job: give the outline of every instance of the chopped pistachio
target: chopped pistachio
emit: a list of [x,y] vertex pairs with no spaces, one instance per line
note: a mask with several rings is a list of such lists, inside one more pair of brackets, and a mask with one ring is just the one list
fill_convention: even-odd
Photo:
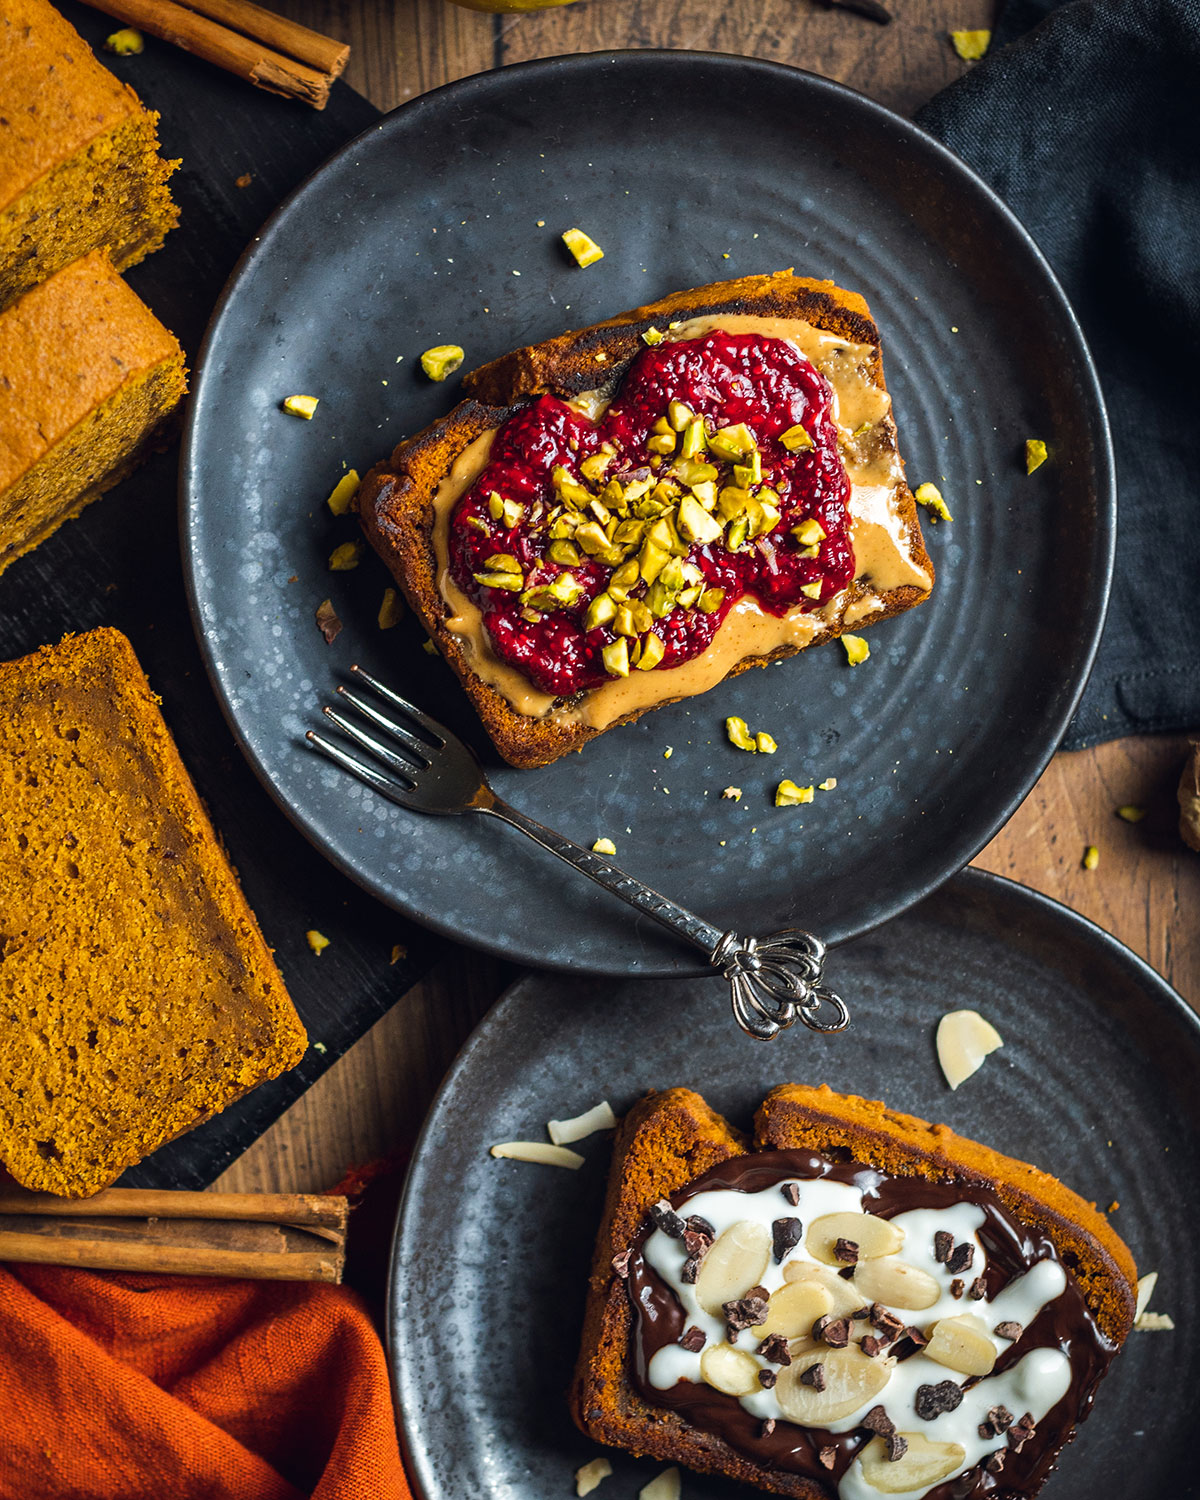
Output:
[[396,589],[388,586],[384,591],[382,600],[377,617],[378,628],[382,630],[393,628],[403,616],[403,604]]
[[423,370],[429,379],[435,382],[441,382],[460,367],[464,360],[465,353],[462,347],[451,344],[432,346],[421,354],[420,361]]
[[431,656],[436,656],[440,654],[437,646],[433,639],[427,638],[422,644],[422,648],[425,653]]
[[665,655],[665,646],[661,638],[652,631],[648,631],[642,638],[640,655],[637,665],[638,669],[644,671],[651,670],[659,664]]
[[809,559],[818,558],[820,549],[818,544],[814,544],[810,546],[799,548],[797,555],[802,558]]
[[677,529],[682,538],[697,545],[706,545],[716,540],[722,535],[723,527],[692,495],[686,495],[680,501],[677,516]]
[[686,486],[693,489],[699,483],[716,480],[719,472],[717,467],[701,460],[691,459],[681,459],[672,467],[672,473]]
[[870,654],[869,643],[860,636],[849,634],[843,634],[840,639],[846,651],[850,666],[856,666],[869,658]]
[[818,784],[819,788],[824,791],[829,791],[835,789],[838,783],[836,778],[830,777]]
[[484,535],[490,535],[489,528],[482,518],[477,516],[471,515],[466,518],[466,524]]
[[708,441],[703,418],[697,417],[688,423],[684,431],[683,437],[679,452],[679,457],[684,460],[693,459],[705,451],[708,446]]
[[814,518],[808,518],[792,529],[792,533],[803,546],[808,547],[818,543],[826,539],[827,533],[818,521]]
[[487,565],[489,569],[507,573],[522,574],[522,568],[516,557],[511,554],[503,553],[495,553],[488,558]]
[[601,593],[594,598],[589,605],[585,617],[585,630],[590,631],[608,623],[614,619],[617,612],[617,605],[609,594]]
[[1148,811],[1145,807],[1134,805],[1122,805],[1116,809],[1116,815],[1128,823],[1138,823],[1146,816]]
[[695,419],[695,415],[689,407],[681,401],[673,398],[668,405],[668,419],[673,430],[682,431]]
[[561,237],[568,250],[581,268],[585,268],[603,258],[604,253],[597,243],[579,228],[573,228],[564,232]]
[[711,479],[694,484],[691,488],[691,492],[695,499],[708,511],[714,510],[717,497],[716,485]]
[[670,759],[673,753],[673,747],[668,746],[664,749],[663,756],[664,759]]
[[592,482],[599,481],[612,460],[613,454],[599,451],[583,461],[579,466],[581,475],[586,479]]
[[1025,445],[1026,471],[1029,476],[1045,462],[1048,456],[1047,445],[1043,440],[1027,439]]
[[717,508],[724,519],[729,520],[745,515],[752,497],[744,488],[726,485],[718,492]]
[[758,746],[755,739],[750,733],[745,720],[739,717],[731,716],[726,718],[725,723],[726,732],[729,740],[735,747],[753,753],[757,752]]
[[813,439],[807,430],[800,424],[796,424],[779,435],[778,441],[788,451],[794,453],[811,450],[814,446]]
[[744,422],[717,430],[708,440],[709,449],[720,458],[734,462],[749,456],[756,448],[755,440]]
[[579,551],[571,542],[564,540],[555,540],[550,542],[546,553],[552,561],[567,566],[578,566],[581,560]]
[[800,592],[806,597],[812,600],[820,600],[823,584],[819,580],[806,584],[800,586]]
[[648,439],[646,445],[648,451],[654,454],[669,454],[674,452],[677,440],[674,433],[668,434],[658,434]]
[[952,30],[949,34],[955,52],[963,61],[978,61],[988,52],[992,34],[989,29],[968,29],[966,30]]
[[652,326],[645,329],[641,335],[642,341],[649,346],[653,346],[661,343],[664,337],[663,332]]
[[793,780],[785,779],[777,785],[774,801],[775,806],[779,807],[810,803],[814,800],[814,786],[800,787]]
[[771,754],[776,753],[778,748],[777,744],[771,735],[767,732],[759,731],[755,737],[757,750],[761,753],[766,753]]
[[724,601],[726,591],[722,588],[713,587],[704,590],[698,599],[698,606],[701,611],[707,614],[715,613],[721,606]]
[[488,503],[488,509],[490,515],[493,520],[501,520],[503,513],[504,500],[497,491],[493,491],[489,494]]
[[306,938],[308,945],[314,954],[320,955],[322,951],[330,945],[330,940],[318,930],[311,929],[306,932]]
[[625,637],[637,637],[638,631],[633,620],[632,611],[628,605],[622,605],[617,610],[611,625],[614,634]]
[[605,837],[601,837],[596,840],[591,847],[593,852],[608,855],[615,855],[617,851],[613,841]]
[[333,515],[340,516],[347,512],[359,487],[360,479],[358,472],[354,469],[350,469],[340,479],[328,497],[326,502]]
[[667,416],[664,415],[656,419],[651,429],[653,433],[660,434],[673,434],[676,430],[669,421]]
[[311,420],[318,404],[319,398],[306,395],[293,395],[285,398],[282,403],[283,411],[306,420]]
[[548,584],[538,585],[528,589],[521,595],[521,603],[547,611],[551,611],[562,606],[571,606],[577,602],[583,591],[582,585],[568,572],[563,572],[554,577]]
[[394,965],[408,956],[408,951],[406,945],[394,944],[391,949],[390,964]]
[[109,35],[104,44],[105,50],[120,56],[139,55],[144,51],[144,39],[140,32],[132,28],[123,28]]
[[328,567],[332,571],[348,571],[357,567],[359,563],[361,554],[360,544],[355,540],[338,545],[330,555]]
[[745,542],[748,531],[748,522],[744,516],[730,523],[726,532],[725,543],[726,549],[733,552],[737,551]]
[[723,800],[741,801],[742,791],[740,787],[731,786],[724,788],[721,794]]
[[602,648],[602,657],[606,671],[610,676],[619,677],[627,677],[630,669],[628,645],[626,638],[622,637]]
[[637,561],[630,559],[617,568],[612,575],[609,584],[609,592],[618,597],[616,590],[622,591],[619,597],[624,597],[637,583],[641,575]]
[[746,488],[758,485],[762,482],[761,455],[756,448],[750,455],[748,464],[742,465],[735,465],[733,472],[736,485]]
[[626,502],[632,503],[647,494],[654,487],[649,479],[639,479],[630,482],[624,489],[623,497]]
[[647,537],[640,550],[637,564],[641,577],[648,583],[653,583],[657,578],[668,561],[670,554],[666,550]]
[[325,599],[318,606],[315,612],[316,622],[327,644],[331,644],[344,627],[334,608],[330,599]]
[[702,593],[701,585],[692,585],[680,592],[678,596],[678,603],[685,608],[691,608],[697,603]]
[[1090,845],[1085,849],[1082,861],[1083,868],[1089,871],[1095,870],[1098,866],[1100,857],[1098,847],[1094,845]]
[[486,587],[505,591],[520,592],[524,586],[522,575],[503,571],[482,571],[472,575],[477,582]]
[[938,488],[931,483],[927,482],[920,485],[914,493],[914,497],[917,503],[928,509],[934,520],[941,519],[949,522],[953,519]]

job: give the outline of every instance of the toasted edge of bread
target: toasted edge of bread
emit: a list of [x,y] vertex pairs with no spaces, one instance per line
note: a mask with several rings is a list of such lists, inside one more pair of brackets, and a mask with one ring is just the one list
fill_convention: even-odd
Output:
[[738,1481],[797,1500],[828,1500],[828,1487],[801,1475],[762,1468],[714,1434],[691,1427],[679,1413],[644,1402],[628,1377],[634,1322],[624,1281],[615,1272],[611,1259],[630,1245],[651,1204],[683,1188],[711,1166],[749,1151],[805,1149],[821,1152],[848,1150],[852,1159],[901,1175],[941,1181],[951,1177],[986,1186],[1023,1222],[1045,1231],[1070,1267],[1103,1333],[1119,1344],[1131,1329],[1136,1302],[1136,1269],[1129,1250],[1098,1210],[1049,1174],[926,1121],[888,1109],[883,1103],[836,1093],[828,1087],[787,1084],[770,1091],[756,1115],[754,1141],[749,1144],[697,1094],[682,1087],[647,1096],[627,1114],[617,1134],[607,1196],[590,1277],[580,1353],[569,1395],[572,1416],[583,1432],[600,1443]]
[[[355,502],[365,534],[463,686],[500,754],[515,767],[544,766],[601,734],[679,698],[668,697],[624,715],[603,729],[559,718],[535,719],[517,712],[503,695],[476,675],[458,636],[446,628],[447,609],[439,588],[433,540],[435,491],[462,452],[481,434],[502,424],[526,400],[547,392],[569,399],[589,390],[614,391],[643,343],[640,335],[651,326],[680,316],[688,319],[720,314],[794,318],[874,349],[873,381],[886,390],[877,329],[862,297],[833,285],[780,272],[705,286],[678,293],[592,326],[516,350],[466,375],[462,386],[468,394],[449,414],[406,441],[366,475]],[[928,592],[908,584],[882,593],[883,607],[857,626],[862,629],[924,601]],[[897,494],[908,538],[917,561],[933,575],[910,489],[902,484]],[[765,655],[746,656],[731,668],[728,677],[790,656],[809,646],[784,645]],[[843,633],[839,624],[820,631],[808,645],[819,645]],[[889,438],[895,444],[895,425],[888,414]]]

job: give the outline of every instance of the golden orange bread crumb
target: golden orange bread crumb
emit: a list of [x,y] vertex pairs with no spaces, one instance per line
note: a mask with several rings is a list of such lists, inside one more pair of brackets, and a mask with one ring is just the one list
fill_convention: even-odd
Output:
[[1046,1231],[1074,1275],[1103,1332],[1119,1343],[1129,1333],[1136,1303],[1136,1268],[1127,1248],[1097,1209],[1045,1172],[954,1134],[950,1129],[890,1110],[882,1103],[836,1093],[829,1088],[790,1084],[771,1090],[757,1113],[753,1141],[748,1141],[692,1091],[681,1087],[647,1095],[626,1115],[617,1134],[608,1189],[589,1283],[581,1347],[569,1396],[572,1415],[582,1431],[596,1441],[706,1473],[715,1473],[794,1500],[827,1500],[828,1488],[799,1474],[763,1468],[732,1448],[717,1435],[689,1425],[678,1413],[644,1402],[629,1377],[633,1320],[626,1289],[611,1261],[633,1241],[651,1204],[678,1191],[715,1164],[750,1151],[801,1149],[839,1153],[898,1175],[941,1181],[951,1177],[986,1185],[1020,1220]]
[[0,666],[0,890],[0,1160],[24,1186],[70,1197],[88,1196],[111,1183],[125,1168],[299,1061],[306,1044],[304,1029],[128,641],[118,630],[101,628]]
[[107,247],[118,269],[126,269],[159,247],[179,216],[166,183],[178,164],[159,158],[155,115],[144,109],[135,93],[96,59],[80,34],[45,0],[6,0],[0,8],[0,308],[66,264],[97,248]]
[[169,435],[171,420],[187,390],[183,354],[176,340],[120,277],[99,250],[62,269],[0,313],[0,572],[127,475],[154,445]]

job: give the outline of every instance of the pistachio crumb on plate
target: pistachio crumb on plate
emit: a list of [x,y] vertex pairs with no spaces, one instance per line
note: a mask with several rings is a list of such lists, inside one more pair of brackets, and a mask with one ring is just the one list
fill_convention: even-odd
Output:
[[431,347],[421,354],[420,361],[423,370],[429,379],[440,383],[461,366],[465,358],[465,352],[461,346],[446,344]]
[[319,931],[315,929],[311,929],[306,932],[306,940],[313,953],[319,956],[330,944],[330,940]]
[[1082,860],[1082,864],[1083,868],[1089,871],[1095,870],[1098,866],[1100,857],[1098,847],[1094,845],[1090,845],[1085,848]]
[[789,779],[784,779],[777,786],[774,799],[774,806],[779,807],[790,806],[811,803],[814,798],[814,786],[801,787]]
[[284,398],[282,405],[284,411],[290,414],[311,421],[320,398],[308,395],[293,395]]
[[356,541],[348,541],[337,546],[331,554],[328,563],[330,571],[348,571],[358,567],[361,555],[360,544]]
[[951,522],[953,518],[938,487],[930,482],[925,482],[918,487],[914,494],[914,500],[929,511],[933,521],[942,520]]
[[849,665],[855,667],[868,659],[870,655],[870,645],[863,637],[851,634],[843,634],[840,638],[847,655]]
[[341,477],[328,497],[327,506],[333,515],[340,516],[347,512],[360,485],[360,477],[356,469],[351,468]]
[[593,852],[602,854],[615,856],[616,852],[616,847],[612,840],[605,837],[601,837],[596,840],[591,847]]
[[1045,462],[1048,456],[1047,446],[1044,441],[1035,439],[1027,439],[1025,445],[1026,474],[1030,475]]
[[594,240],[583,231],[577,228],[571,228],[563,233],[561,237],[568,250],[581,268],[586,268],[604,257],[604,252]]
[[954,51],[963,61],[977,61],[984,57],[989,48],[992,34],[989,29],[965,29],[961,30],[952,30],[949,34]]

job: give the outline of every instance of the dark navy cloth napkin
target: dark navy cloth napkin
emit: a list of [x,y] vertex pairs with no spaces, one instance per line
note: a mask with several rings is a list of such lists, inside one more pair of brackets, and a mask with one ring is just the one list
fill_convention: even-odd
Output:
[[1095,669],[1063,745],[1074,749],[1129,733],[1196,729],[1200,715],[1200,0],[1009,0],[986,59],[920,111],[918,122],[963,157],[1009,204],[1046,254],[1078,313],[1098,368],[1111,422],[1118,472],[1119,514],[1116,571],[1108,618]]

